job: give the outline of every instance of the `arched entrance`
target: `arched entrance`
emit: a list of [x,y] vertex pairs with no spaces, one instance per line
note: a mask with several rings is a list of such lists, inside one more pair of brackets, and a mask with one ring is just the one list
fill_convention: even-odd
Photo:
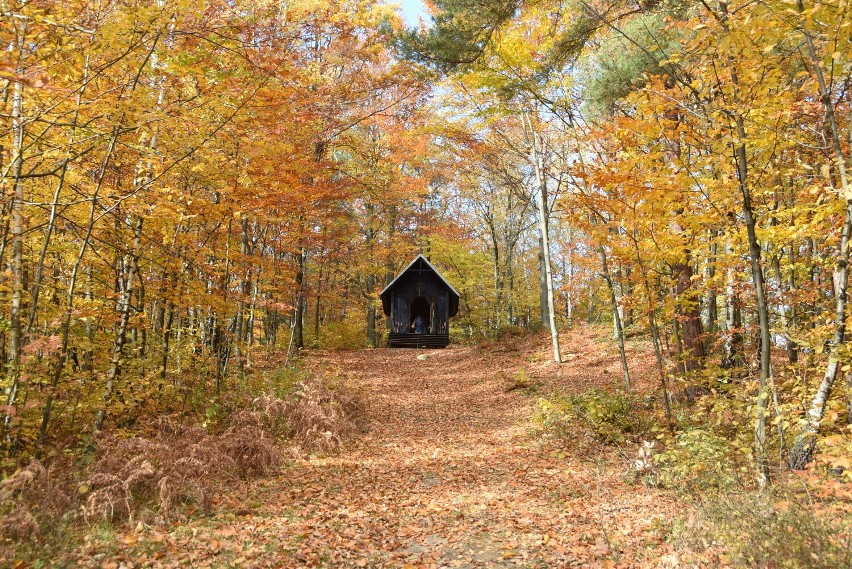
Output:
[[412,332],[416,332],[415,325],[415,320],[419,315],[422,320],[422,333],[429,333],[431,326],[431,308],[427,298],[420,296],[422,297],[416,297],[411,303],[409,313],[409,328]]

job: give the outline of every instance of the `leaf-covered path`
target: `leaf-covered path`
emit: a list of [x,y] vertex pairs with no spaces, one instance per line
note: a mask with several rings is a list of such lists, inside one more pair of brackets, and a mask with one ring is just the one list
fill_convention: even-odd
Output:
[[[655,566],[666,552],[661,539],[673,509],[670,497],[625,481],[624,461],[613,461],[610,453],[583,457],[559,451],[534,434],[532,420],[536,398],[521,390],[506,391],[506,378],[524,363],[543,390],[556,383],[576,385],[618,375],[614,354],[580,355],[560,369],[542,362],[540,354],[498,344],[482,349],[456,347],[428,352],[383,349],[322,355],[324,363],[362,388],[369,403],[367,432],[336,457],[306,457],[291,463],[278,477],[252,483],[223,500],[215,515],[160,533],[149,531],[143,539],[154,548],[141,562],[179,562],[200,566],[469,567]],[[581,334],[575,339],[593,344],[586,349],[603,350]]]

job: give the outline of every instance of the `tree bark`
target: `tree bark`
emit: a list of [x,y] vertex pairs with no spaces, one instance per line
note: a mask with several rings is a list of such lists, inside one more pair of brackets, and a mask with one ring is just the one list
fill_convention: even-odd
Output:
[[139,216],[134,225],[134,236],[130,251],[125,258],[127,269],[125,279],[125,285],[122,291],[119,302],[119,322],[112,351],[112,356],[103,395],[103,404],[96,414],[93,429],[95,431],[101,430],[106,416],[108,406],[111,401],[117,381],[119,380],[122,372],[123,356],[131,314],[133,294],[135,290],[134,286],[137,274],[142,232],[143,219]]
[[717,291],[713,282],[716,275],[716,259],[718,251],[718,244],[716,240],[717,232],[712,232],[710,238],[713,240],[710,245],[710,255],[707,262],[706,273],[707,278],[711,285],[708,289],[705,298],[706,312],[707,316],[704,328],[710,335],[717,331],[718,314],[717,297]]
[[[763,488],[769,481],[769,470],[766,449],[766,420],[769,396],[769,386],[772,380],[770,353],[771,339],[769,325],[769,313],[765,295],[765,286],[760,247],[756,234],[756,223],[748,177],[748,159],[745,142],[747,138],[742,112],[733,111],[736,140],[733,145],[734,159],[739,186],[742,197],[742,212],[746,226],[752,277],[755,290],[756,307],[758,315],[760,342],[760,355],[759,388],[755,408],[755,425],[754,432],[755,464],[757,472],[757,482]],[[729,56],[728,61],[734,93],[733,100],[740,101],[740,85],[738,72],[733,57]],[[727,4],[720,0],[719,7],[721,14],[719,21],[722,28],[726,34],[730,32],[728,23],[729,13]]]
[[610,293],[610,299],[613,316],[617,342],[619,347],[619,352],[626,389],[631,391],[631,384],[627,359],[626,360],[625,342],[621,317],[615,291],[615,286],[609,270],[608,262],[605,248],[602,244],[599,248],[604,279],[607,281]]
[[561,355],[555,313],[551,264],[549,247],[546,181],[543,170],[543,157],[539,146],[541,142],[540,137],[534,128],[529,118],[525,113],[531,139],[531,158],[533,163],[538,191],[538,203],[541,247],[544,263],[547,292],[548,312],[548,321],[553,347],[553,355],[555,363],[561,363]]
[[[845,219],[841,235],[839,251],[834,272],[835,298],[834,332],[830,349],[829,360],[821,383],[811,403],[807,414],[806,421],[794,442],[788,460],[789,466],[794,469],[804,468],[811,459],[826,402],[829,396],[838,370],[840,358],[839,352],[845,341],[849,251],[849,240],[852,229],[852,190],[849,186],[834,105],[811,34],[807,30],[803,21],[802,30],[806,43],[811,67],[817,78],[819,94],[829,122],[832,148],[841,184],[841,190],[845,204]],[[805,12],[802,0],[797,0],[797,7],[800,14]]]
[[682,335],[684,369],[688,373],[702,369],[702,362],[705,356],[703,342],[701,338],[702,332],[700,308],[694,294],[692,281],[694,274],[689,254],[685,251],[686,257],[684,262],[675,264],[672,268],[676,278],[675,288],[678,296]]
[[[46,438],[51,417],[53,401],[67,356],[70,336],[70,327],[72,319],[75,291],[80,268],[91,240],[96,219],[95,215],[97,209],[99,197],[108,165],[114,151],[120,129],[116,126],[108,146],[103,162],[99,171],[91,202],[88,221],[85,234],[71,272],[65,300],[65,309],[60,330],[61,338],[61,346],[52,363],[50,388],[48,392],[42,414],[42,420],[36,445],[36,455],[38,456]],[[88,361],[84,354],[84,362]]]
[[366,285],[368,293],[367,302],[367,323],[368,345],[373,348],[377,347],[376,320],[377,315],[376,302],[373,296],[373,292],[376,286],[376,276],[373,274],[368,274],[366,281]]
[[296,275],[295,279],[296,293],[293,319],[292,336],[292,346],[295,351],[304,348],[303,327],[303,322],[304,318],[303,309],[303,303],[305,272],[305,252],[301,245],[296,255]]
[[[9,329],[9,352],[8,356],[9,384],[6,395],[7,410],[15,405],[19,388],[20,374],[20,358],[23,338],[21,324],[24,283],[23,248],[24,219],[23,214],[24,187],[22,177],[25,120],[23,114],[23,84],[15,80],[12,95],[12,107],[13,153],[12,166],[14,190],[11,208],[12,267],[13,277]],[[4,417],[2,432],[2,442],[8,442],[13,414],[7,411]]]
[[[736,285],[737,269],[733,266],[729,266],[726,271],[725,316],[726,335],[723,349],[722,368],[727,369],[744,366],[744,361],[741,355],[742,337],[740,330],[742,329],[742,314],[739,296]],[[725,251],[728,256],[733,255],[733,246],[729,237],[725,246]]]
[[541,324],[544,328],[549,326],[549,320],[550,304],[548,298],[547,269],[545,262],[545,250],[544,241],[540,236],[539,241],[539,251],[538,255],[539,275],[538,284],[539,282],[539,303]]

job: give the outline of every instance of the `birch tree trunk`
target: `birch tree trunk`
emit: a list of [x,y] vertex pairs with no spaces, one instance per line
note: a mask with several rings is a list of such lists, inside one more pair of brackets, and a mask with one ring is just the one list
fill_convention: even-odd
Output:
[[[842,196],[845,202],[845,217],[834,274],[835,290],[835,312],[834,330],[828,362],[823,378],[807,412],[806,422],[794,442],[788,460],[788,465],[794,469],[802,469],[811,459],[817,435],[827,401],[837,374],[840,358],[839,351],[845,340],[847,308],[848,268],[849,256],[849,239],[852,232],[852,190],[849,186],[844,155],[842,149],[838,124],[836,119],[834,105],[811,34],[802,22],[802,33],[806,42],[810,65],[817,78],[819,93],[830,127],[831,143],[840,182]],[[797,0],[797,7],[800,14],[805,12],[802,0]]]
[[[6,401],[7,410],[12,408],[16,403],[20,379],[20,359],[22,344],[21,316],[22,310],[24,281],[23,252],[23,242],[24,220],[22,211],[24,196],[24,188],[22,178],[25,119],[23,115],[23,84],[15,80],[12,95],[12,126],[13,132],[12,167],[14,192],[12,197],[11,212],[12,266],[13,278],[11,299],[8,361],[9,377]],[[13,414],[7,411],[4,417],[2,429],[2,442],[8,442]]]
[[546,198],[546,181],[543,171],[543,158],[540,145],[541,139],[531,122],[528,115],[523,113],[529,128],[531,156],[538,192],[538,206],[541,241],[541,250],[544,262],[548,309],[548,322],[552,338],[554,361],[561,364],[561,355],[555,315],[551,261],[549,246],[548,225],[548,216]]

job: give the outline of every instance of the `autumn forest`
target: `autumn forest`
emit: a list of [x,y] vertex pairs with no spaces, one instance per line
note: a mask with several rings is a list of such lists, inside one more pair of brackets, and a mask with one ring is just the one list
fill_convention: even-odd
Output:
[[[379,0],[0,0],[0,359],[0,566],[610,567],[852,567],[852,346],[846,328],[852,206],[852,11],[848,0],[430,0],[418,25],[403,20],[399,6]],[[420,253],[431,262],[460,294],[446,350],[390,349],[379,292]]]

